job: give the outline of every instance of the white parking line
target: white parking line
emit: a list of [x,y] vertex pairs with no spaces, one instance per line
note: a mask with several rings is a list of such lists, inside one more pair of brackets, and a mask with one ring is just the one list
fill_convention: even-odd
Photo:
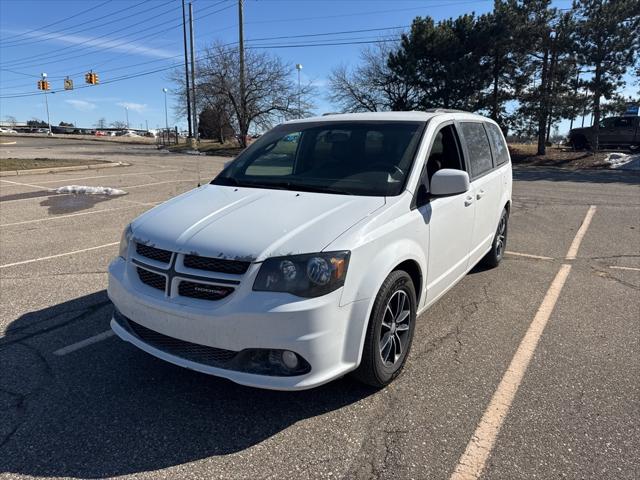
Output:
[[517,256],[536,259],[543,260],[553,260],[553,258],[552,257],[542,256],[510,251],[509,251],[504,252],[508,255]]
[[[144,184],[134,185],[128,186],[130,185],[119,186],[119,188],[124,189],[143,188],[141,187],[153,186],[163,184],[175,183],[179,183],[196,182],[198,179],[182,179],[178,180],[173,180],[150,183]],[[41,200],[44,195],[32,197],[10,200],[0,200],[0,204],[5,204],[18,202],[32,200]],[[41,187],[53,195],[54,191],[45,187]],[[75,195],[77,194],[71,193],[56,194],[59,195]]]
[[1,182],[3,182],[11,184],[17,186],[25,186],[33,188],[46,190],[50,190],[49,188],[41,185],[30,184],[6,180],[4,179],[0,179]]
[[5,224],[0,224],[0,228],[5,227],[29,224],[48,221],[80,216],[113,212],[116,211],[135,208],[139,206],[148,205],[137,202],[130,202],[134,204],[126,206],[110,209],[104,209],[86,212],[55,216],[43,218],[11,223]]
[[640,271],[640,268],[633,267],[615,266],[609,266],[609,268],[614,269],[624,270],[635,271]]
[[62,183],[79,180],[109,178],[125,176],[133,176],[154,175],[160,173],[165,174],[163,173],[177,172],[181,170],[175,169],[167,169],[167,170],[147,172],[135,173],[126,173],[107,175],[98,176],[76,177],[65,179],[55,180],[51,180],[40,182],[41,184]]
[[123,186],[120,188],[129,188],[127,189],[138,188],[148,186],[160,185],[161,184],[176,183],[185,182],[183,183],[190,182],[194,182],[198,180],[196,179],[183,179],[181,180],[176,180],[164,181],[152,183],[144,184],[129,186]]
[[21,265],[62,257],[76,254],[108,247],[118,245],[120,242],[115,242],[111,243],[102,245],[79,250],[54,255],[27,260],[1,265],[0,264],[0,269],[5,268]]
[[[543,300],[497,388],[465,450],[458,462],[449,480],[475,480],[479,478],[493,449],[497,437],[511,406],[543,332],[553,311],[567,278],[572,268],[570,264],[563,264],[553,280]],[[567,253],[566,259],[570,260],[575,259],[582,240],[596,210],[596,206],[591,206],[588,211]]]
[[115,334],[112,330],[108,330],[101,333],[85,339],[57,350],[52,353],[58,356],[62,356],[88,346],[107,339],[111,337]]

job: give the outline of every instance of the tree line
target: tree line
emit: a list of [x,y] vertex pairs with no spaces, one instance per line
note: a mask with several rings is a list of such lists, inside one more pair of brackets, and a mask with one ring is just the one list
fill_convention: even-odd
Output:
[[[356,66],[338,65],[329,76],[329,100],[344,112],[448,108],[479,112],[495,119],[505,132],[538,139],[538,153],[543,154],[553,125],[564,119],[573,119],[590,111],[596,129],[603,114],[619,113],[629,99],[619,95],[626,74],[631,72],[640,78],[640,2],[636,0],[575,0],[569,10],[552,7],[551,0],[495,0],[493,11],[484,15],[468,14],[439,21],[427,16],[415,18],[408,32],[399,33],[396,41],[385,39],[362,51],[360,62]],[[300,86],[293,80],[292,67],[273,53],[250,49],[246,51],[245,96],[239,90],[238,47],[216,43],[205,50],[196,68],[197,110],[200,114],[200,134],[221,140],[235,133],[244,147],[248,132],[258,129],[262,130],[288,119],[304,116],[312,112],[317,91],[310,82]],[[184,73],[176,70],[171,79],[180,87],[176,91],[182,99],[184,92]],[[184,114],[185,102],[178,102],[177,113]]]
[[506,132],[538,137],[538,154],[544,154],[552,125],[562,119],[572,119],[590,110],[596,130],[603,112],[618,113],[630,99],[617,94],[624,83],[624,75],[635,67],[636,78],[640,77],[638,53],[640,46],[640,3],[636,0],[575,0],[571,8],[562,10],[553,7],[550,0],[495,0],[493,12],[482,15],[468,14],[436,22],[432,17],[415,17],[409,33],[403,33],[397,44],[377,46],[364,51],[359,65],[353,68],[342,65],[333,70],[330,77],[331,100],[344,111],[413,110],[439,107],[481,112],[496,120]]

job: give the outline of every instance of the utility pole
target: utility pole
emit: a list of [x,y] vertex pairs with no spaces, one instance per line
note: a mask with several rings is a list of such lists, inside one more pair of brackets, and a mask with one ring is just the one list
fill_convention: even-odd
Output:
[[[49,111],[47,93],[47,89],[43,90],[45,99],[45,103],[47,118],[48,131],[48,135],[52,136],[52,132],[51,125]],[[43,83],[45,81],[47,77],[47,73],[42,73],[41,75]]]
[[303,67],[302,64],[296,64],[296,68],[298,75],[298,118],[302,118],[301,101],[301,71]]
[[240,77],[239,81],[241,114],[239,119],[241,139],[241,145],[245,147],[246,138],[244,138],[246,127],[246,110],[245,87],[245,69],[244,46],[243,8],[243,0],[239,0],[238,3],[239,25],[239,61]]
[[185,0],[182,0],[183,31],[184,58],[185,66],[186,94],[187,103],[188,135],[189,138],[192,138],[192,125],[190,91],[189,71],[188,66],[187,40],[186,25]]
[[196,96],[195,73],[194,40],[193,17],[193,6],[191,2],[189,2],[189,12],[190,34],[190,44],[191,66],[191,90],[192,88],[193,118],[192,125],[193,131],[193,135],[196,140],[198,139],[198,124],[197,111]]
[[128,130],[129,126],[129,122],[128,111],[128,107],[125,106],[126,122],[126,127]]

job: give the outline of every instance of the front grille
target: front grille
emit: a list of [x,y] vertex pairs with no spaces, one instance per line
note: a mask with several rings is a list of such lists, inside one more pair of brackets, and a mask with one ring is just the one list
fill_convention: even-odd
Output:
[[162,275],[157,274],[142,268],[137,267],[137,272],[140,280],[145,284],[153,288],[164,291],[166,287],[166,278]]
[[114,317],[119,324],[124,328],[144,342],[156,348],[165,352],[191,361],[216,367],[222,367],[228,362],[232,360],[238,352],[196,344],[167,336],[149,329],[126,318],[120,314],[116,314]]
[[146,245],[140,243],[136,243],[136,252],[140,255],[150,259],[165,263],[169,263],[171,259],[172,252],[154,247]]
[[233,292],[234,288],[185,281],[180,281],[178,292],[181,296],[215,301],[224,298]]
[[251,262],[204,257],[193,255],[185,255],[184,260],[184,266],[190,268],[215,272],[240,275],[246,273],[251,263]]

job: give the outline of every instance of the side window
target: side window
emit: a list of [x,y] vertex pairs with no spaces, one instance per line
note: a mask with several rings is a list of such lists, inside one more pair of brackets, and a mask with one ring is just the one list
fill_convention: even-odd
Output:
[[434,173],[441,169],[462,169],[462,165],[459,141],[455,129],[453,125],[447,125],[436,133],[433,143],[429,152],[429,156],[427,160],[427,172],[429,181]]
[[478,122],[462,122],[460,125],[469,156],[468,161],[470,169],[470,177],[475,178],[487,172],[493,168],[491,152],[487,135],[482,123]]
[[498,165],[502,165],[509,161],[509,157],[507,147],[505,143],[502,135],[499,128],[494,124],[490,123],[486,123],[485,125],[491,144],[495,159],[495,163]]
[[615,119],[613,118],[607,118],[600,121],[600,128],[613,128]]
[[260,176],[276,176],[289,175],[293,173],[296,153],[301,134],[297,132],[286,135],[265,149],[249,166],[244,173],[245,175]]
[[626,117],[621,117],[616,119],[614,124],[615,128],[625,129],[628,128],[632,128],[633,126],[633,119],[630,117],[624,118]]

